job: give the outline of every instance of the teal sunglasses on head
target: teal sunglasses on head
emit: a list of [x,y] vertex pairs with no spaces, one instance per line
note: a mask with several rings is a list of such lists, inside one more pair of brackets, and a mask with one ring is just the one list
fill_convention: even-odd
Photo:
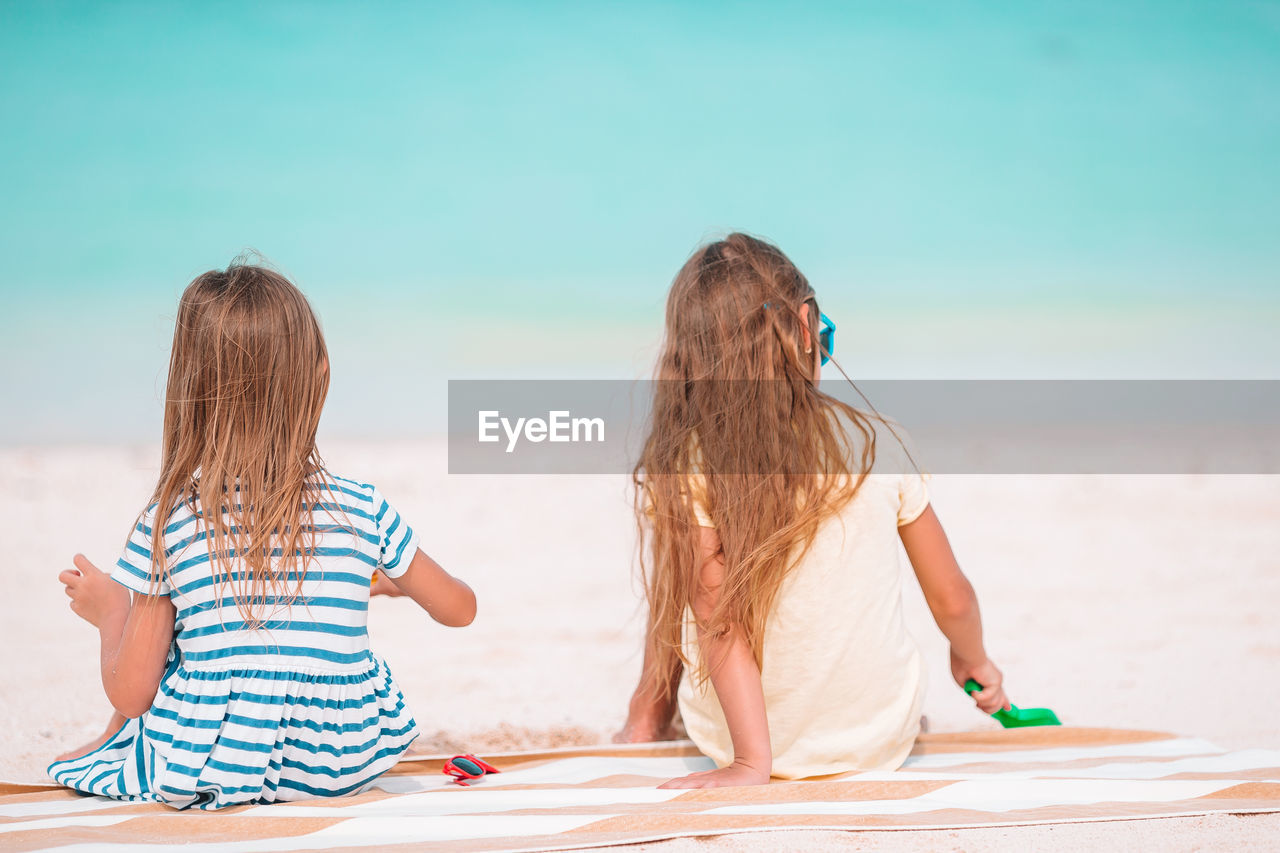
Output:
[[836,326],[825,313],[819,312],[820,328],[818,336],[819,340],[821,361],[820,365],[825,367],[834,351],[834,339]]
[[[818,335],[820,350],[820,366],[824,366],[829,362],[834,350],[834,339],[836,326],[830,318],[819,310],[820,329]],[[809,298],[808,302],[813,302],[815,309],[817,309],[816,299]],[[763,307],[767,310],[771,305],[766,302]]]

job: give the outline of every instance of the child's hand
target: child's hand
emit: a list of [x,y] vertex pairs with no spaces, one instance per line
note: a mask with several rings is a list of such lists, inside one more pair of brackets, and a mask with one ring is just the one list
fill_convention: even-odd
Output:
[[82,554],[76,554],[73,559],[76,569],[69,569],[60,573],[57,579],[65,585],[65,592],[71,600],[71,610],[96,627],[101,627],[104,620],[110,614],[126,613],[130,607],[130,598],[128,590],[112,580]]
[[671,780],[658,787],[663,789],[707,788],[758,785],[768,784],[770,777],[769,773],[735,761],[734,763],[722,768],[694,773],[687,776]]
[[974,701],[983,712],[990,714],[1003,709],[1007,711],[1011,706],[1003,688],[1003,677],[1001,671],[987,658],[976,664],[971,664],[960,659],[953,651],[951,655],[951,669],[957,684],[963,688],[966,682],[971,679],[983,686],[982,690],[973,694]]

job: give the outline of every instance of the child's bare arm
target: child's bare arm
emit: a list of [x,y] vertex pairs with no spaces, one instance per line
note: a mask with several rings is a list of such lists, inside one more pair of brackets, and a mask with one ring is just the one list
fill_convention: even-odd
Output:
[[942,526],[930,505],[917,519],[899,528],[899,533],[934,619],[951,644],[951,665],[953,676],[961,687],[970,678],[983,685],[983,690],[973,695],[982,711],[990,713],[1010,706],[1004,691],[1001,671],[988,659],[983,642],[982,624],[977,598],[972,586],[960,568]]
[[101,646],[101,678],[107,698],[115,709],[126,717],[139,717],[151,707],[163,675],[174,631],[176,611],[168,596],[132,595],[109,577],[82,555],[74,557],[76,569],[63,572],[58,578],[65,584],[73,611],[99,629]]
[[672,672],[658,673],[652,638],[646,636],[641,677],[630,701],[627,719],[622,730],[613,736],[613,741],[619,743],[647,742],[674,739],[675,731],[672,725],[677,708],[676,690],[683,671],[683,663],[676,658]]
[[420,605],[438,623],[452,627],[464,627],[472,622],[476,614],[476,598],[470,587],[460,580],[451,576],[437,563],[419,548],[406,571],[397,578],[387,578],[400,590]]
[[759,668],[752,651],[740,629],[732,627],[727,633],[716,636],[703,630],[702,625],[714,612],[724,579],[724,562],[718,535],[713,528],[702,527],[701,532],[701,567],[698,592],[693,608],[699,623],[698,632],[700,651],[709,669],[710,679],[725,716],[734,749],[734,762],[728,766],[672,780],[660,787],[667,788],[693,788],[764,784],[770,779],[772,764],[772,751]]
[[147,596],[134,593],[123,629],[114,636],[105,628],[100,629],[102,649],[101,654],[102,681],[108,699],[117,711],[129,718],[141,716],[151,707],[163,676],[174,632],[176,611],[168,595]]

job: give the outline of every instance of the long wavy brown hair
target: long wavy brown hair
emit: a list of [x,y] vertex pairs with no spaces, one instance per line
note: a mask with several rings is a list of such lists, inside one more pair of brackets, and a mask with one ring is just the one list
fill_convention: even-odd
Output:
[[[658,678],[649,688],[666,695],[679,662],[691,665],[681,646],[686,614],[692,611],[699,580],[699,524],[692,504],[700,503],[719,534],[726,574],[713,615],[698,627],[717,636],[737,627],[761,663],[766,625],[781,584],[812,543],[821,522],[854,497],[874,462],[875,434],[865,414],[818,390],[819,359],[818,306],[810,283],[778,247],[745,234],[733,233],[696,251],[675,277],[666,303],[665,336],[657,367],[650,429],[633,473],[641,538],[641,568],[649,606],[648,641]],[[805,348],[802,307],[807,304],[811,331],[809,353]],[[703,661],[696,675],[701,682],[718,662]],[[851,429],[842,426],[837,415],[843,414]]]
[[297,599],[316,537],[310,511],[328,489],[316,475],[324,467],[316,449],[316,433],[329,382],[327,351],[318,321],[304,295],[278,271],[237,261],[225,270],[206,272],[193,280],[183,294],[178,310],[166,389],[161,472],[152,497],[156,509],[152,553],[152,584],[167,576],[164,536],[165,517],[184,504],[197,514],[197,530],[206,537],[219,597],[229,591],[245,624],[259,628],[267,602],[286,603]]

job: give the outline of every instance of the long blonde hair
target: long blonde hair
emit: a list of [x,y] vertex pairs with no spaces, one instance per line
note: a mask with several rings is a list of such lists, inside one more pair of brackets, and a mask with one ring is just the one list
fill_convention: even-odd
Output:
[[[813,541],[821,522],[854,496],[874,462],[875,432],[865,415],[817,389],[817,354],[804,351],[801,306],[808,304],[812,330],[817,328],[817,302],[809,282],[777,247],[751,236],[737,232],[697,250],[675,277],[667,300],[665,337],[657,368],[651,426],[633,475],[641,537],[641,567],[649,606],[648,637],[656,673],[673,673],[679,661],[691,665],[681,645],[686,612],[692,610],[699,583],[699,529],[692,503],[701,503],[719,535],[726,572],[714,613],[698,627],[717,636],[737,627],[761,663],[766,625],[780,586]],[[863,440],[855,442],[834,416],[842,412]],[[703,661],[698,676],[702,680],[717,663]],[[650,689],[668,691],[671,679],[661,678]],[[813,333],[810,348],[819,349],[819,335]]]
[[316,433],[329,382],[327,351],[318,321],[304,295],[278,271],[236,261],[224,271],[209,271],[195,278],[184,291],[178,310],[166,389],[161,472],[151,500],[156,508],[152,553],[152,584],[168,576],[163,535],[167,516],[184,504],[197,514],[197,530],[206,536],[212,573],[220,588],[230,590],[242,619],[252,628],[261,625],[267,596],[290,601],[297,599],[315,539],[310,510],[326,490],[316,475],[324,467],[315,447]]

